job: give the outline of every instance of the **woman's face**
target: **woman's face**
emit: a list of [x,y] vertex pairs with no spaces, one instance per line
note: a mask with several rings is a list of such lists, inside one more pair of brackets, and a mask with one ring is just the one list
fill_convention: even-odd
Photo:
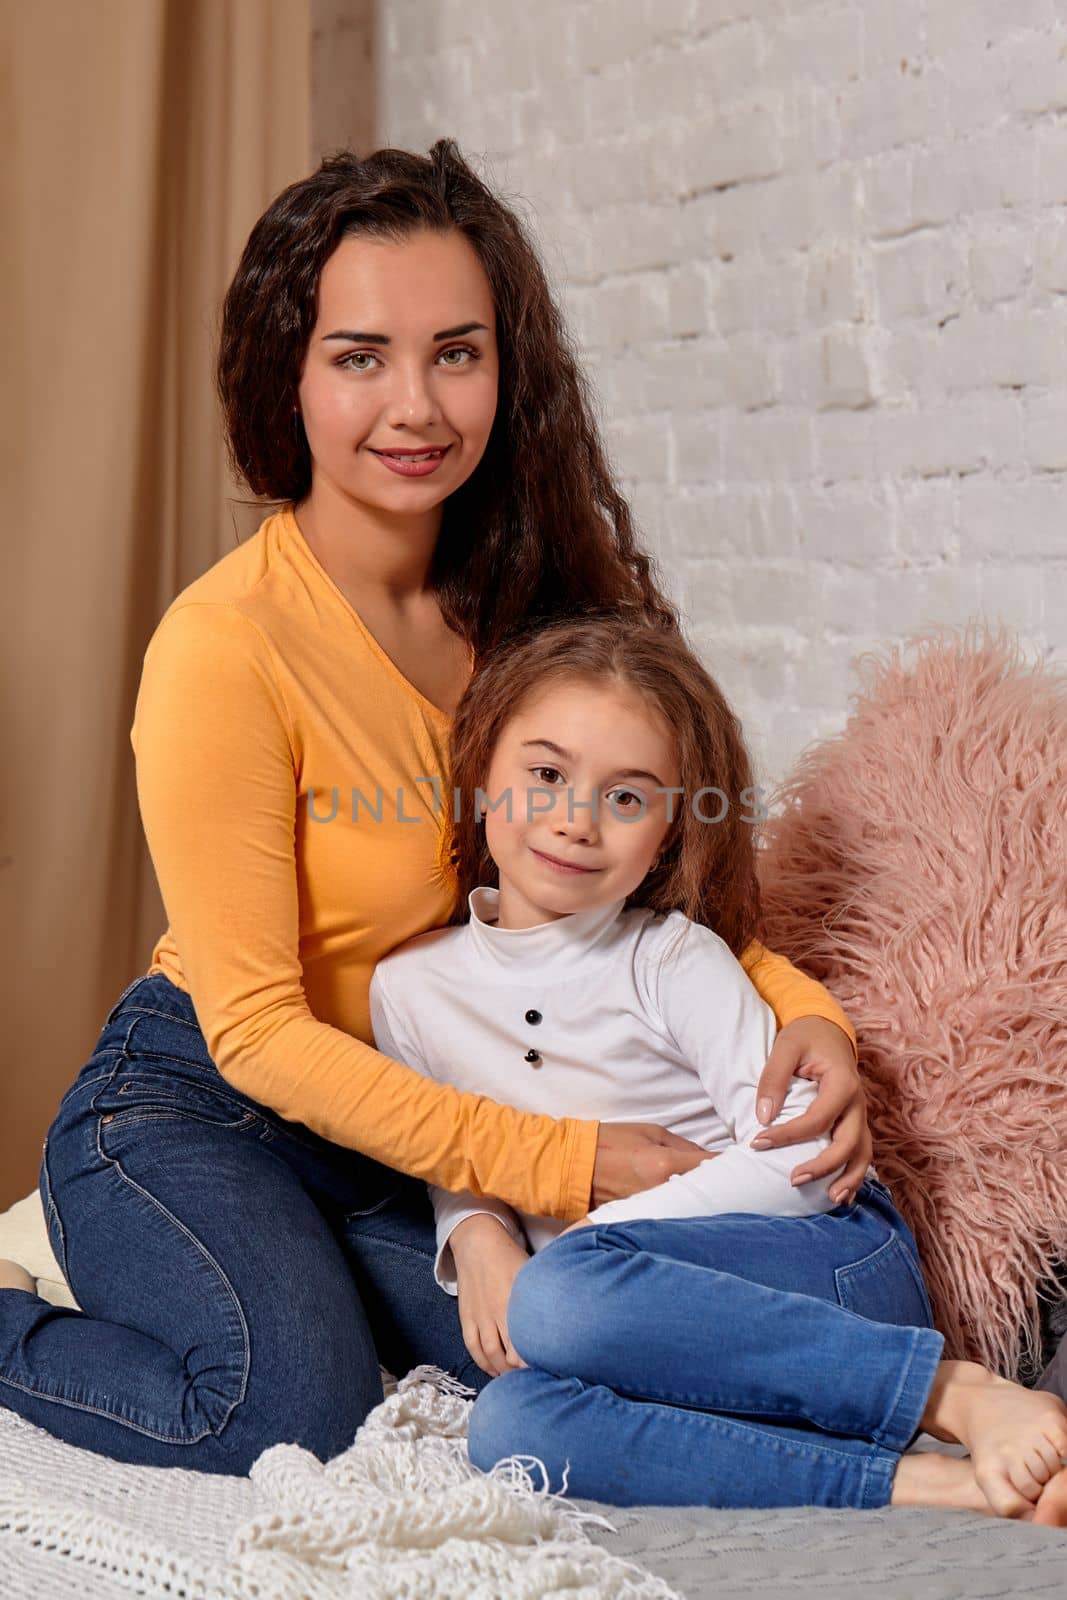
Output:
[[[326,483],[340,497],[383,510],[411,514],[432,510],[468,478],[485,452],[497,405],[498,361],[494,306],[489,282],[476,253],[462,233],[420,230],[397,242],[362,236],[346,237],[328,259],[320,275],[316,322],[309,343],[297,394],[312,459],[312,492]],[[428,446],[445,452],[433,469],[408,476],[390,466],[379,452],[425,452]]]
[[[681,806],[680,796],[662,792],[680,784],[675,740],[664,718],[626,685],[552,684],[523,702],[498,737],[485,790],[489,805],[485,821],[487,845],[499,869],[502,901],[506,897],[508,918],[529,917],[530,924],[623,899],[639,886],[649,871]],[[546,855],[588,870],[565,873],[544,859]]]

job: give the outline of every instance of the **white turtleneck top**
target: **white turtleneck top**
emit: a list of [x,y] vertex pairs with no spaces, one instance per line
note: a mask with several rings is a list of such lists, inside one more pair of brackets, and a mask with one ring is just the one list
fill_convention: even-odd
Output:
[[[788,1174],[827,1146],[825,1138],[762,1153],[748,1147],[761,1128],[755,1115],[756,1087],[776,1034],[775,1018],[722,938],[676,911],[666,915],[618,902],[514,931],[495,926],[500,891],[482,886],[469,894],[470,921],[425,932],[390,953],[377,964],[370,985],[371,1022],[377,1049],[430,1076],[533,1113],[658,1123],[715,1153],[715,1157],[642,1193],[597,1207],[589,1215],[594,1223],[740,1212],[799,1217],[833,1209],[827,1192],[837,1174],[794,1188]],[[554,1218],[518,1213],[494,1199],[429,1186],[438,1228],[437,1282],[455,1294],[455,1270],[447,1240],[458,1223],[474,1213],[489,1213],[536,1252],[566,1226]],[[799,1116],[814,1100],[815,1085],[795,1078],[779,1120]]]

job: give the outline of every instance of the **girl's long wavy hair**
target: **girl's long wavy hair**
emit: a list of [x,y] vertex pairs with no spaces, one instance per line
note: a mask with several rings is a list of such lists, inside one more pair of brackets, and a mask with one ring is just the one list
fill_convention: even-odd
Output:
[[[636,693],[674,732],[682,788],[660,859],[625,903],[665,913],[677,909],[719,934],[737,957],[761,931],[761,904],[756,869],[759,798],[739,721],[719,688],[676,628],[664,626],[636,605],[597,611],[517,635],[477,666],[451,725],[449,760],[453,796],[452,857],[458,875],[457,898],[450,923],[459,924],[469,917],[467,899],[474,886],[498,884],[499,876],[474,804],[477,788],[486,789],[493,752],[505,727],[526,701],[552,684],[623,685]],[[728,805],[720,822],[702,821],[693,803],[698,791],[708,787],[722,790]],[[705,817],[724,809],[715,795],[697,802]]]
[[447,623],[480,655],[527,624],[573,614],[590,603],[635,602],[668,627],[678,622],[649,556],[637,544],[631,514],[609,468],[586,386],[534,245],[517,215],[470,169],[452,138],[436,141],[426,156],[386,147],[364,157],[342,151],[323,160],[316,172],[284,189],[254,226],[224,301],[217,376],[231,463],[256,496],[298,502],[311,488],[311,458],[302,423],[294,413],[305,355],[317,314],[317,290],[324,264],[343,239],[357,235],[397,241],[421,229],[462,232],[476,250],[489,282],[496,308],[500,371],[497,412],[483,458],[468,480],[446,500],[430,580]]

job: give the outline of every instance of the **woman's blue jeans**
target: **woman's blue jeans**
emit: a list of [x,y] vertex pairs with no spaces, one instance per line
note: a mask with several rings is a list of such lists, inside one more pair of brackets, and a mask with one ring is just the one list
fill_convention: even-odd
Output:
[[81,1310],[56,1307],[17,1289],[0,1289],[0,1403],[67,1442],[124,1462],[244,1475],[262,1450],[279,1441],[304,1445],[324,1462],[347,1447],[370,1409],[382,1399],[378,1360],[398,1376],[423,1361],[437,1364],[477,1389],[489,1381],[465,1350],[456,1305],[434,1282],[435,1232],[425,1186],[280,1117],[232,1088],[212,1064],[189,996],[160,974],[135,980],[111,1010],[92,1056],[64,1095],[45,1142],[39,1182],[51,1244]]
[[483,1470],[513,1453],[541,1461],[555,1490],[606,1503],[748,1507],[803,1505],[873,1507],[888,1504],[897,1461],[918,1430],[944,1341],[933,1324],[914,1241],[883,1185],[868,1180],[854,1205],[811,1218],[772,1218],[743,1214],[594,1226],[563,1235],[519,1269],[508,1305],[509,1337],[528,1368],[504,1373],[485,1388],[473,1406],[469,1456]]

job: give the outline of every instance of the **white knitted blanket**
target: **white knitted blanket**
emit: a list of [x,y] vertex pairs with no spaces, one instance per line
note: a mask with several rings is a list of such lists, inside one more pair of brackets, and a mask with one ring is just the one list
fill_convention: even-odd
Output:
[[[432,1367],[410,1373],[369,1417],[348,1449],[324,1465],[305,1448],[285,1443],[266,1449],[253,1465],[248,1480],[108,1463],[106,1497],[92,1492],[93,1467],[101,1458],[63,1444],[6,1410],[0,1416],[0,1591],[6,1600],[138,1595],[179,1600],[535,1600],[556,1595],[573,1600],[682,1600],[668,1584],[591,1542],[586,1526],[612,1524],[547,1493],[539,1464],[514,1461],[485,1476],[468,1464],[465,1440],[471,1392]],[[182,1490],[195,1490],[201,1537],[191,1539],[187,1493],[184,1525],[168,1539],[146,1531],[136,1505],[146,1491],[163,1498],[180,1477]]]

